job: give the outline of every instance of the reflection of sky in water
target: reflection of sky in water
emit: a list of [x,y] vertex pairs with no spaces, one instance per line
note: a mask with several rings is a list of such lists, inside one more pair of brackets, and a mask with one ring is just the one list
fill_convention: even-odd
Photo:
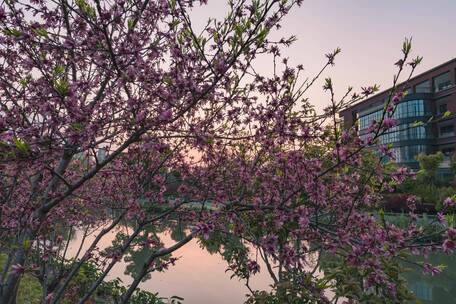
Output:
[[[184,304],[190,304],[218,303],[223,304],[243,303],[248,290],[242,282],[235,279],[230,280],[231,272],[224,273],[227,268],[226,262],[221,259],[219,255],[212,255],[200,247],[195,239],[175,252],[173,256],[181,258],[177,261],[175,266],[171,266],[166,272],[158,273],[152,273],[152,278],[140,285],[140,288],[153,292],[159,292],[160,296],[169,297],[175,295],[185,298]],[[272,280],[265,271],[253,277],[250,285],[254,289],[267,289]],[[130,276],[124,274],[125,265],[119,262],[113,269],[107,279],[119,277],[125,284],[129,284],[132,280]],[[82,237],[82,232],[78,232],[76,240],[70,245],[69,254],[73,255],[77,252],[79,241]],[[99,243],[99,247],[102,248],[109,246],[114,236],[113,232],[103,238]],[[167,234],[163,236],[162,240],[167,246],[174,243]],[[87,238],[84,248],[87,248],[95,237]],[[264,270],[266,267],[260,264]]]
[[[231,273],[225,272],[228,264],[217,254],[212,255],[198,245],[197,241],[193,240],[175,252],[173,256],[180,257],[175,266],[171,266],[166,272],[158,273],[152,273],[152,278],[141,284],[140,288],[153,292],[157,292],[164,297],[179,296],[185,299],[184,304],[196,304],[215,303],[224,304],[243,303],[248,292],[243,282],[236,279],[230,279]],[[416,269],[404,274],[412,291],[423,304],[456,304],[456,255],[450,256],[439,254],[434,254],[429,256],[429,262],[434,265],[442,264],[448,266],[443,273],[434,277],[424,275]],[[253,289],[265,290],[272,281],[266,271],[264,264],[260,262],[262,272],[254,276],[250,284]],[[130,276],[124,274],[125,263],[121,262],[115,266],[108,277],[109,280],[118,277],[127,285],[133,280]],[[76,240],[70,245],[69,255],[74,256],[78,249],[79,241],[82,237],[82,232],[77,232]],[[103,248],[110,245],[115,233],[111,233],[100,240],[99,247]],[[162,234],[162,241],[168,246],[174,243],[168,234]],[[87,237],[87,239],[83,248],[87,248],[95,236]]]

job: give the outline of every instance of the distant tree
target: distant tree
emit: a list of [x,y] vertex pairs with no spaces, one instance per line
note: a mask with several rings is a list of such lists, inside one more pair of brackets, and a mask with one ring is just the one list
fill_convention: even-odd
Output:
[[439,151],[438,153],[428,155],[424,154],[420,154],[416,156],[420,166],[420,170],[417,174],[426,182],[435,185],[436,182],[437,172],[440,165],[443,161],[444,157],[443,153]]

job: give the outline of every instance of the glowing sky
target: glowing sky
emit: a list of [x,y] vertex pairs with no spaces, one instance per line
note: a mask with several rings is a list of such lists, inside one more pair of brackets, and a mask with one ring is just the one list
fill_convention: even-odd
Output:
[[[347,86],[351,85],[357,88],[375,83],[379,84],[382,91],[390,86],[395,69],[394,64],[401,55],[400,49],[404,37],[413,37],[413,56],[420,55],[425,58],[416,73],[420,73],[456,57],[456,0],[304,0],[303,6],[294,10],[285,20],[281,33],[286,36],[293,34],[297,36],[298,41],[283,53],[287,55],[292,63],[301,63],[311,75],[318,70],[325,61],[324,54],[337,47],[342,47],[342,52],[336,61],[336,65],[323,76],[332,76],[338,95],[343,94]],[[226,11],[223,0],[211,0],[203,12],[195,11],[196,22],[203,20],[205,16],[220,16]],[[322,81],[308,94],[312,103],[320,109],[328,103],[328,99],[321,89]],[[268,72],[272,68],[265,62],[261,62],[259,69]]]

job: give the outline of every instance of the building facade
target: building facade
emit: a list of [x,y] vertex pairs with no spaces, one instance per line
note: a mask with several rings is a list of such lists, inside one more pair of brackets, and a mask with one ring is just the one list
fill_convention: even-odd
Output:
[[[418,163],[415,157],[421,153],[430,154],[440,151],[446,156],[442,166],[441,174],[449,174],[450,159],[456,148],[456,58],[412,78],[407,83],[399,84],[398,88],[407,92],[405,96],[397,106],[394,115],[397,125],[379,138],[380,144],[391,144],[397,163],[418,169]],[[366,137],[368,128],[374,119],[379,122],[391,89],[389,89],[366,99],[342,111],[340,115],[346,128],[356,126],[360,137]],[[421,126],[415,122],[424,122]]]

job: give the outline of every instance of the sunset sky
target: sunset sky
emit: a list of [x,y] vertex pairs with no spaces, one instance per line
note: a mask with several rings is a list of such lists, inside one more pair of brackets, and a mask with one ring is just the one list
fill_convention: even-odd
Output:
[[[294,10],[286,19],[281,30],[282,35],[296,35],[298,40],[293,46],[283,52],[289,57],[291,62],[296,64],[301,63],[310,74],[317,72],[325,61],[324,54],[337,47],[342,47],[342,52],[336,61],[336,66],[330,69],[324,76],[332,77],[339,95],[343,94],[347,86],[351,85],[357,88],[375,83],[379,84],[382,91],[390,86],[395,68],[394,64],[401,55],[401,45],[404,37],[413,37],[413,56],[420,55],[425,58],[416,73],[420,73],[456,57],[456,0],[383,0],[379,1],[369,0],[304,0],[303,6]],[[203,19],[206,15],[220,16],[225,10],[223,0],[211,0],[203,12],[197,12],[196,17]],[[309,94],[311,100],[319,109],[328,104],[328,99],[322,91],[320,81]],[[272,67],[266,62],[261,64],[260,70],[270,71]]]

